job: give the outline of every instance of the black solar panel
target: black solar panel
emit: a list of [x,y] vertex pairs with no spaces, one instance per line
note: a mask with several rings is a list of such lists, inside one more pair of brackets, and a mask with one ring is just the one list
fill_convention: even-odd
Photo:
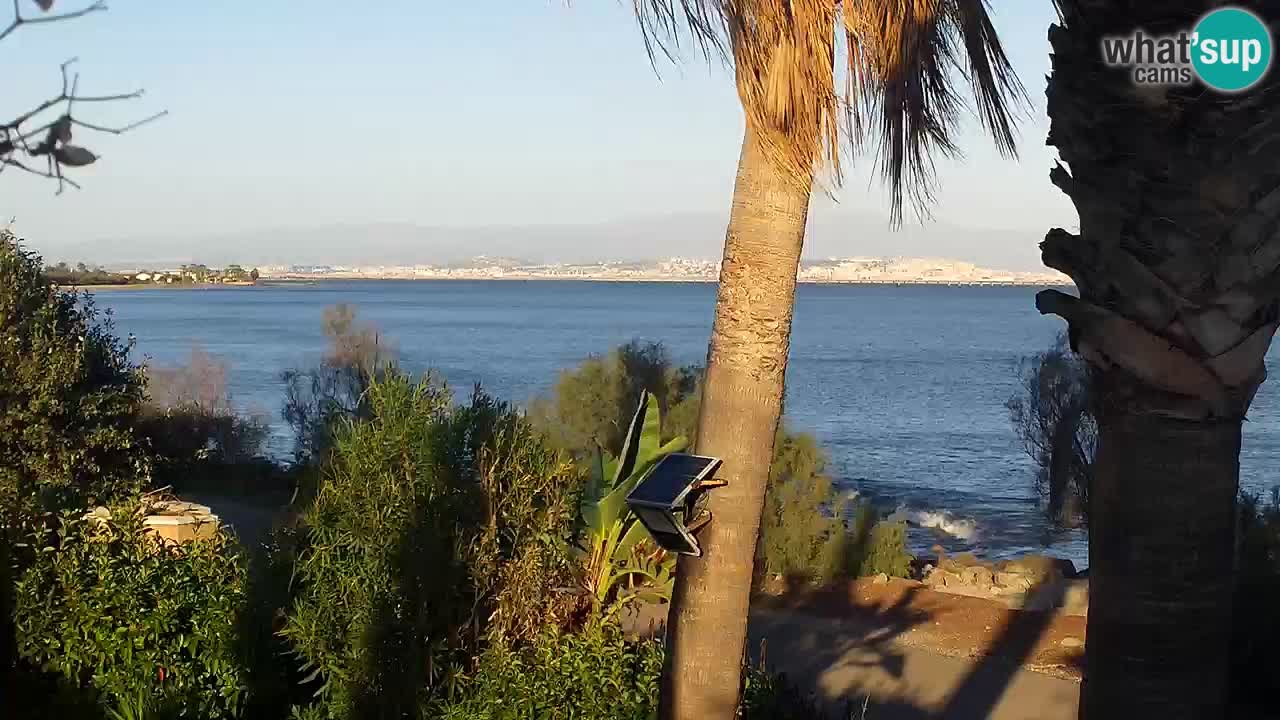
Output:
[[667,456],[648,474],[630,494],[627,499],[629,503],[634,502],[671,507],[678,503],[694,483],[720,462],[714,458],[679,453]]

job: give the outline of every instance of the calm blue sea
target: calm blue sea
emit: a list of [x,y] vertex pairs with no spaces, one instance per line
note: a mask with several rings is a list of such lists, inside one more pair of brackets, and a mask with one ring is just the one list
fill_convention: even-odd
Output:
[[[1012,432],[1004,402],[1015,392],[1019,359],[1049,346],[1062,324],[1035,313],[1032,288],[988,288],[801,285],[798,294],[786,406],[790,426],[815,433],[831,453],[838,483],[873,499],[887,513],[899,510],[914,522],[913,545],[924,550],[936,542],[994,557],[1040,549],[1084,563],[1085,547],[1080,534],[1050,531],[1040,517],[1032,489],[1034,470]],[[309,284],[267,284],[252,288],[111,290],[97,293],[98,304],[113,311],[118,331],[136,336],[138,356],[159,364],[181,363],[196,344],[230,363],[233,398],[243,408],[268,412],[278,423],[282,370],[314,364],[325,346],[319,320],[325,306],[348,302],[395,341],[407,369],[440,371],[462,396],[476,381],[503,398],[522,403],[548,390],[561,370],[633,338],[663,341],[679,364],[704,361],[716,290],[712,284],[522,281],[334,281]],[[1258,490],[1280,483],[1280,425],[1276,383],[1263,386],[1246,427],[1242,471],[1244,485]]]

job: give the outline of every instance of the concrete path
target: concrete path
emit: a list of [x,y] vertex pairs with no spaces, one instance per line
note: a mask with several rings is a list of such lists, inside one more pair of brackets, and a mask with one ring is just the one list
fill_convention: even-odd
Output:
[[768,668],[785,673],[792,682],[822,698],[833,708],[852,705],[852,718],[861,718],[865,700],[867,720],[983,720],[1076,720],[1080,684],[1030,671],[1004,661],[987,658],[952,658],[902,644],[892,633],[867,633],[863,627],[838,619],[787,612],[755,611],[749,628],[753,656],[763,652]]

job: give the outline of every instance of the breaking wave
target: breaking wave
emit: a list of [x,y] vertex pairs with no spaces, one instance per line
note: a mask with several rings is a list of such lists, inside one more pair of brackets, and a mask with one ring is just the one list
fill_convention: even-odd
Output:
[[971,518],[962,518],[944,510],[913,510],[904,505],[899,505],[895,511],[887,519],[891,521],[900,521],[923,528],[933,529],[955,538],[969,542],[973,542],[979,537],[979,530],[977,521]]

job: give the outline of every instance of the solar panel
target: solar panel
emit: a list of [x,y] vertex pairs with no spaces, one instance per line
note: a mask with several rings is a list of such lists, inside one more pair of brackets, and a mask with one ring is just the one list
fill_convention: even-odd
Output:
[[688,493],[698,482],[711,474],[720,463],[720,459],[680,453],[667,456],[654,467],[629,495],[627,499],[628,503],[641,503],[646,505],[673,508],[682,502]]

